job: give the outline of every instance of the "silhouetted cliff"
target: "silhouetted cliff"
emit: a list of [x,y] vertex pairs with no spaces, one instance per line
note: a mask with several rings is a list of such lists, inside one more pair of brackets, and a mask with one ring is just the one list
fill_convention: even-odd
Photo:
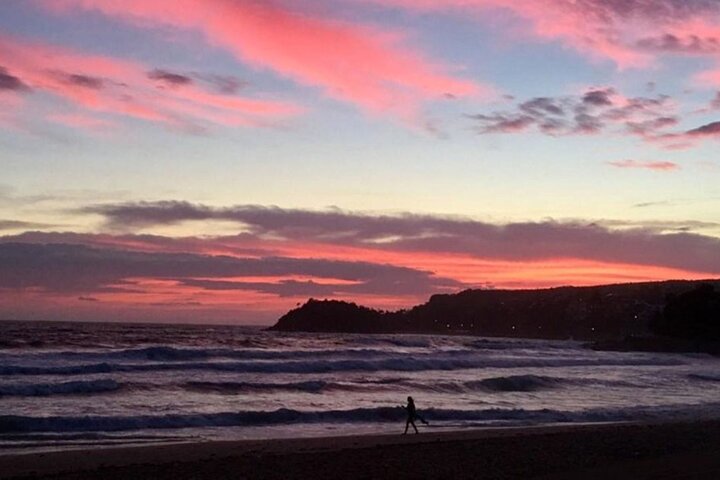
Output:
[[281,317],[271,330],[290,331],[368,333],[458,333],[487,336],[597,340],[605,340],[651,334],[650,324],[657,325],[667,301],[702,284],[720,287],[720,280],[702,281],[674,281],[620,284],[586,287],[563,287],[534,290],[468,290],[455,294],[434,295],[424,304],[396,312],[384,312],[341,301],[311,300]]

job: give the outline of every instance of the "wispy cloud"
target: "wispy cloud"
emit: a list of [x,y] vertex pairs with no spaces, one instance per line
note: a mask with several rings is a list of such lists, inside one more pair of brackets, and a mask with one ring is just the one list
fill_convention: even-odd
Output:
[[327,96],[352,103],[372,113],[394,115],[409,121],[416,121],[417,110],[424,101],[443,99],[448,95],[464,96],[488,93],[490,89],[470,80],[459,78],[450,73],[451,68],[436,60],[432,60],[410,47],[400,33],[374,26],[335,20],[327,15],[310,13],[300,5],[289,2],[270,2],[215,0],[184,0],[180,9],[176,0],[159,0],[151,2],[132,0],[117,3],[98,0],[65,0],[60,3],[47,4],[57,11],[94,10],[140,27],[169,26],[177,29],[201,32],[209,45],[229,51],[244,63],[259,68],[269,69],[302,84],[321,89]]
[[188,76],[160,69],[154,69],[148,73],[148,78],[162,83],[167,86],[174,87],[192,84],[193,80]]
[[113,117],[129,117],[185,130],[197,131],[214,125],[231,126],[260,126],[297,114],[301,108],[288,102],[260,100],[213,92],[191,82],[182,83],[183,88],[163,88],[172,80],[176,86],[180,84],[180,75],[150,68],[137,62],[96,55],[8,36],[0,36],[0,65],[4,65],[0,82],[8,87],[18,96],[30,98],[34,92],[48,93],[64,100],[67,104],[66,109],[54,112],[50,119],[74,128],[94,127],[100,124],[111,125]]
[[[538,0],[521,2],[510,0],[372,0],[377,4],[420,12],[442,12],[452,15],[478,12],[479,21],[492,17],[487,14],[496,11],[510,11],[528,23],[531,37],[546,41],[557,41],[574,50],[595,59],[609,59],[622,68],[651,67],[659,54],[713,54],[717,47],[717,40],[720,36],[720,6],[712,0],[660,0],[656,1],[634,0],[620,1],[598,0]],[[515,38],[522,40],[528,37],[516,33]]]
[[16,220],[0,219],[0,231],[7,230],[15,230],[44,229],[53,227],[53,225],[46,224],[42,223],[22,221]]
[[720,53],[720,29],[718,29],[718,36],[707,37],[703,37],[693,34],[688,34],[684,36],[680,36],[670,33],[642,38],[637,41],[637,46],[640,48],[665,53],[674,53],[698,55],[715,55]]
[[[720,138],[720,122],[713,122],[686,130],[678,130],[684,115],[678,111],[678,102],[666,95],[625,97],[612,87],[587,89],[583,94],[552,97],[537,97],[517,102],[512,108],[468,115],[476,123],[476,131],[481,134],[514,134],[534,131],[551,136],[586,135],[625,135],[639,138],[661,148],[671,150],[689,148],[704,140]],[[647,163],[648,168],[673,169],[669,164]],[[640,167],[640,163],[616,163],[615,167]],[[700,111],[706,113],[714,109],[717,98],[713,100],[709,107]]]
[[[641,228],[654,231],[658,233],[679,232],[689,232],[693,231],[697,232],[706,230],[720,232],[720,223],[694,220],[647,220],[641,221],[619,220],[602,220],[597,222],[598,224],[614,228],[627,228],[634,229]],[[633,205],[633,207],[638,208],[657,206],[671,206],[677,203],[668,200],[664,202],[646,202]]]
[[606,162],[610,165],[618,168],[629,169],[644,169],[658,171],[672,171],[677,170],[681,167],[676,163],[668,161],[642,161],[630,159],[614,161]]
[[715,121],[687,131],[684,135],[691,137],[720,137],[720,121]]
[[632,205],[633,208],[643,208],[661,206],[673,206],[678,203],[673,201],[667,200],[663,200],[661,201],[655,201],[643,202],[637,203]]
[[679,120],[676,114],[676,106],[670,97],[663,95],[652,97],[624,97],[613,88],[591,88],[580,95],[552,97],[538,97],[517,103],[513,109],[468,115],[476,122],[478,132],[482,134],[525,132],[534,129],[544,134],[553,136],[598,134],[608,132],[637,136],[647,140],[654,140],[666,133],[668,128],[676,126]]
[[7,69],[1,66],[0,67],[0,91],[5,90],[13,91],[18,92],[23,92],[31,90],[21,79],[16,76],[9,73]]

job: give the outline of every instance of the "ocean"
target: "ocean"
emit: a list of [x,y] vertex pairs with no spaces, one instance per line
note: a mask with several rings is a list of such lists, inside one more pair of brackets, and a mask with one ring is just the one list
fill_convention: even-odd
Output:
[[401,406],[412,395],[419,411],[431,424],[419,427],[423,431],[477,427],[541,425],[546,424],[720,418],[720,360],[707,355],[592,351],[580,342],[428,335],[311,334],[267,332],[259,328],[228,326],[94,324],[88,323],[0,322],[0,453],[40,450],[188,441],[300,437],[373,433],[403,433],[405,415]]

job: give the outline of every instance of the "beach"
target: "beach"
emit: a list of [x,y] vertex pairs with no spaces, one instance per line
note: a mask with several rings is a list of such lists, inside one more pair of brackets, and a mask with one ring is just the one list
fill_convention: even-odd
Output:
[[531,478],[546,479],[711,479],[720,477],[720,421],[697,422],[610,424],[477,429],[401,435],[371,435],[311,438],[206,442],[134,447],[89,449],[27,454],[5,454],[0,457],[0,478],[86,479],[91,478],[118,479],[143,478],[168,479],[283,478],[332,478],[355,479],[386,478],[472,478],[495,479]]

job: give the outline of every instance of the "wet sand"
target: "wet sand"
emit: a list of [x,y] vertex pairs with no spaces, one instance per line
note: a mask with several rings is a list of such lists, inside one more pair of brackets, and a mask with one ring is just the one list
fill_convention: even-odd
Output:
[[44,453],[0,455],[0,478],[91,479],[247,479],[336,478],[345,480],[386,478],[487,479],[524,479],[533,478],[549,480],[572,479],[720,479],[720,420],[687,423],[645,424],[618,424],[484,429],[438,432],[426,428],[418,435],[371,435],[321,438],[250,441],[187,443],[169,445],[92,449]]

